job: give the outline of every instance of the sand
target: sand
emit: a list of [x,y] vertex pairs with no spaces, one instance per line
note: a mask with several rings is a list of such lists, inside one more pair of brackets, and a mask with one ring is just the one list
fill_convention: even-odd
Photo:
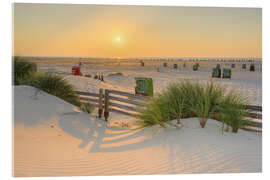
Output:
[[[249,173],[262,171],[262,137],[261,133],[251,132],[241,130],[236,134],[229,132],[221,133],[221,123],[217,121],[209,119],[204,129],[201,129],[197,118],[182,119],[182,129],[173,128],[163,129],[157,126],[149,128],[137,130],[125,128],[118,126],[121,122],[127,122],[133,123],[135,119],[127,116],[111,113],[111,117],[107,125],[103,119],[96,118],[94,114],[90,115],[81,111],[72,105],[54,96],[41,91],[29,86],[14,86],[14,153],[13,174],[17,177],[42,176],[64,176],[105,175],[162,174],[207,173]],[[85,77],[80,77],[80,83],[82,83]],[[73,77],[68,77],[72,83]],[[125,87],[128,89],[132,87]]]
[[[59,73],[72,84],[75,86],[76,90],[81,91],[96,92],[97,94],[99,88],[103,88],[119,90],[134,93],[135,81],[134,77],[149,77],[153,78],[154,88],[154,94],[160,92],[166,88],[168,84],[182,80],[186,80],[186,79],[194,81],[207,82],[212,79],[211,76],[212,68],[216,66],[216,64],[221,64],[221,68],[230,68],[232,62],[198,62],[200,65],[199,71],[192,71],[192,65],[196,63],[196,62],[186,62],[186,68],[183,67],[184,62],[180,61],[165,61],[168,63],[168,67],[162,67],[164,61],[145,61],[145,67],[141,67],[139,61],[124,60],[126,61],[119,60],[117,61],[109,60],[94,60],[90,61],[84,62],[81,68],[83,74],[91,74],[92,78],[75,76],[71,75],[71,69],[73,65],[78,65],[78,61],[68,61],[62,65],[61,62],[53,61],[45,63],[37,63],[39,71],[48,72],[55,72]],[[249,72],[249,68],[250,62],[233,62],[237,65],[232,70],[232,79],[213,79],[225,87],[229,90],[234,90],[240,93],[247,98],[252,105],[262,105],[262,66],[261,62],[255,62],[255,72]],[[93,75],[104,75],[104,82],[93,79]],[[124,75],[122,76],[107,76],[110,74],[120,72]],[[177,63],[179,68],[177,69],[173,69],[173,64]],[[247,64],[247,69],[242,69],[242,64]],[[157,67],[160,67],[160,72],[157,72]]]

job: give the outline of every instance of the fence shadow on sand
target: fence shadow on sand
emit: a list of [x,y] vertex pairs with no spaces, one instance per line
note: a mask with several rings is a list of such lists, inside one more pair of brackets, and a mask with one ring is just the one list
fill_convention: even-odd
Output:
[[148,147],[154,144],[153,137],[155,131],[150,131],[146,132],[146,130],[142,129],[133,130],[116,127],[109,126],[103,119],[99,119],[95,117],[89,117],[89,115],[85,113],[80,112],[68,113],[62,114],[59,120],[59,127],[65,132],[74,137],[83,140],[78,146],[78,148],[87,148],[91,143],[89,153],[98,152],[119,152],[137,149]]

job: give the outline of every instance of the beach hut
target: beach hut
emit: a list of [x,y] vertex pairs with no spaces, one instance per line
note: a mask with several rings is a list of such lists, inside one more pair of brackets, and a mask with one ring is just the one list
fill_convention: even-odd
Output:
[[222,78],[231,78],[231,69],[225,68],[223,68],[223,73]]
[[167,67],[167,63],[165,61],[163,64],[163,67]]
[[246,64],[242,64],[242,69],[246,69]]
[[221,69],[219,68],[213,68],[212,71],[212,78],[221,78]]
[[152,97],[154,93],[153,92],[153,82],[152,78],[139,77],[135,77],[136,82],[135,93],[136,94],[138,94],[146,96],[150,96]]
[[231,64],[231,68],[235,68],[235,64]]
[[178,64],[174,64],[173,67],[175,69],[179,68],[178,67]]
[[256,65],[252,64],[250,66],[250,71],[254,71],[253,72],[255,71],[255,66]]
[[76,66],[72,67],[72,73],[73,75],[77,75],[82,76],[82,74],[80,70],[80,67]]

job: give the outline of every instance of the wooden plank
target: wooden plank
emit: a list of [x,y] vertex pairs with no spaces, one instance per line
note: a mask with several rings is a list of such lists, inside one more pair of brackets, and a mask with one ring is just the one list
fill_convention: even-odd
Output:
[[262,106],[249,105],[245,107],[248,108],[246,109],[257,111],[262,111]]
[[110,101],[109,105],[112,106],[122,109],[126,110],[133,111],[137,112],[137,109],[134,107],[124,105],[111,102]]
[[125,92],[113,90],[109,90],[109,93],[118,95],[125,96],[138,99],[143,100],[147,100],[150,98],[145,96],[140,96],[133,94]]
[[113,96],[109,96],[110,99],[113,100],[114,100],[126,103],[133,104],[131,105],[143,106],[143,103],[135,101],[135,100],[126,99],[118,97]]
[[109,108],[110,111],[113,112],[120,113],[126,115],[135,117],[137,115],[135,113],[131,113],[124,111],[122,111],[118,109],[113,108]]
[[78,95],[83,95],[88,96],[99,97],[99,94],[89,92],[85,92],[75,91]]
[[103,89],[99,89],[99,104],[98,113],[98,117],[101,118],[103,113]]
[[105,93],[104,106],[105,106],[104,109],[104,113],[105,121],[108,121],[109,113],[109,92],[106,88]]
[[250,127],[246,126],[248,127],[241,128],[248,131],[257,132],[262,132],[262,128],[256,128]]
[[250,113],[248,113],[247,117],[253,118],[262,119],[262,114]]
[[259,122],[246,120],[245,122],[248,126],[259,127],[261,128],[262,126],[262,122]]
[[88,97],[79,97],[80,100],[89,101],[99,103],[99,99],[90,98]]

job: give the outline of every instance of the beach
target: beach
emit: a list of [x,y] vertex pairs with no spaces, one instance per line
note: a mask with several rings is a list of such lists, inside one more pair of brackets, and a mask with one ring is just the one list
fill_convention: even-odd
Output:
[[[208,62],[172,61],[144,61],[146,66],[142,67],[139,60],[96,60],[82,61],[81,71],[84,75],[88,74],[92,75],[92,78],[71,75],[71,68],[74,66],[78,66],[80,60],[76,60],[64,61],[61,65],[61,61],[57,60],[49,60],[42,64],[40,61],[36,61],[40,72],[53,72],[62,73],[63,77],[73,84],[77,91],[93,92],[98,93],[98,88],[111,89],[134,93],[134,88],[136,84],[135,77],[148,77],[153,78],[154,94],[161,92],[171,83],[183,80],[189,80],[202,82],[206,82],[213,80],[221,84],[229,90],[234,90],[248,97],[250,104],[255,105],[262,105],[262,62]],[[214,78],[212,80],[212,68],[215,68],[217,64],[221,64],[221,68],[230,68],[232,71],[232,75],[230,79]],[[104,82],[102,82],[93,78],[94,75],[104,75]],[[201,64],[198,71],[193,71],[192,66],[197,63]],[[255,72],[250,72],[249,69],[250,64],[255,64]],[[123,75],[107,76],[119,72]],[[173,69],[173,64],[178,64],[178,69]],[[242,63],[247,65],[246,69],[242,69]],[[163,67],[164,62],[168,63],[168,67]],[[235,68],[231,68],[231,64],[235,64]],[[158,67],[161,72],[156,72]],[[186,67],[182,66],[186,63]]]
[[[97,118],[97,110],[90,114],[83,112],[78,108],[54,96],[38,90],[33,87],[22,86],[14,86],[14,111],[13,136],[14,140],[13,175],[17,177],[61,176],[114,175],[176,174],[203,173],[253,173],[262,171],[262,132],[251,132],[239,129],[238,133],[226,132],[222,133],[221,129],[222,123],[208,118],[206,128],[201,128],[198,118],[192,118],[182,119],[182,128],[169,127],[165,129],[158,126],[137,130],[135,124],[136,118],[112,112],[107,123],[102,119]],[[58,63],[52,62],[37,62],[38,71],[56,73],[63,77],[79,91],[97,93],[99,88],[108,89],[113,89],[126,92],[134,93],[135,77],[153,77],[154,89],[154,94],[161,92],[172,82],[188,79],[193,81],[208,82],[211,78],[211,70],[218,63],[223,67],[231,67],[229,62],[200,62],[200,67],[198,71],[192,71],[192,65],[196,62],[186,62],[187,67],[183,69],[183,62],[168,62],[169,67],[162,67],[163,61],[145,61],[145,66],[141,67],[139,61],[111,61],[111,63],[99,61],[83,62],[81,68],[83,74],[91,74],[92,78],[81,76],[70,75],[72,66],[78,65],[78,61],[72,61],[65,63]],[[261,63],[257,62],[255,72],[249,72],[248,65],[246,71],[241,68],[241,63],[236,63],[236,68],[232,70],[232,79],[214,79],[219,83],[248,97],[252,105],[262,105],[262,82]],[[92,75],[104,75],[104,81],[94,79]],[[130,122],[130,127],[121,127],[122,122]],[[178,69],[171,68],[174,63],[180,64]],[[119,72],[123,75],[110,75]],[[157,73],[157,67],[161,69]]]

